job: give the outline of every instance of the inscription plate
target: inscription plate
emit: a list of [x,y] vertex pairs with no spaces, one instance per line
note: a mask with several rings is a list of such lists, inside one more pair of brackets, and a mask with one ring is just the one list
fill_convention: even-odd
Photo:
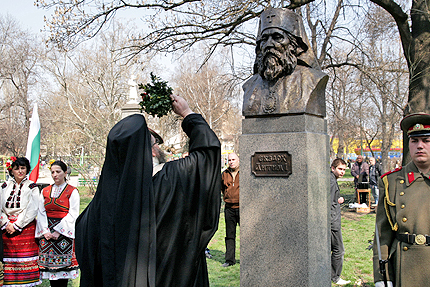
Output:
[[255,152],[251,157],[251,169],[252,173],[256,176],[273,176],[288,177],[292,172],[292,163],[291,156],[288,152],[284,151],[278,152]]

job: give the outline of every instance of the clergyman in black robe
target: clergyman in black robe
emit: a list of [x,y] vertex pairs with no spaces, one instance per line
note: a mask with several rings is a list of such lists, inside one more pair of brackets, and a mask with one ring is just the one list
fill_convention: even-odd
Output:
[[81,270],[81,286],[209,286],[205,253],[205,248],[216,231],[218,226],[220,202],[220,142],[201,115],[192,113],[184,99],[175,95],[173,106],[175,113],[184,117],[182,128],[189,137],[189,156],[179,160],[165,163],[162,169],[152,177],[152,147],[150,135],[144,117],[140,115],[129,116],[115,125],[109,133],[105,161],[96,194],[91,202],[77,220],[76,233],[76,254]]

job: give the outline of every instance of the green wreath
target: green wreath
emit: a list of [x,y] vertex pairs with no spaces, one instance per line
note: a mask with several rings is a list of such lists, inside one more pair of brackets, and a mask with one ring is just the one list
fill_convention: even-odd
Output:
[[143,89],[143,94],[141,92],[142,100],[139,104],[142,110],[149,114],[153,116],[161,117],[168,114],[173,108],[172,104],[173,102],[170,96],[172,95],[173,89],[166,84],[169,82],[163,80],[155,75],[151,71],[150,75],[152,84],[148,83],[144,85],[139,83],[139,89]]

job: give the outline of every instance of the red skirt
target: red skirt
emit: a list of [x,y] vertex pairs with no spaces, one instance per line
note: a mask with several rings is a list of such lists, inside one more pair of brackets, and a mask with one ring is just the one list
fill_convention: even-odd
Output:
[[39,278],[38,253],[38,246],[35,239],[35,232],[36,222],[34,220],[23,229],[22,232],[16,232],[11,235],[4,231],[2,235],[4,248],[4,286],[11,285],[34,286],[40,284],[41,282]]

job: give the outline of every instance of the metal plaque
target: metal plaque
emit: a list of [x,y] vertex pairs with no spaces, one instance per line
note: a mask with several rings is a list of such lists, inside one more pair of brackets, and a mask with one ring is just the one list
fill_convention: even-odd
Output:
[[256,176],[265,176],[288,177],[292,172],[292,163],[291,156],[288,152],[284,151],[278,152],[255,152],[251,157],[251,169],[252,173]]

